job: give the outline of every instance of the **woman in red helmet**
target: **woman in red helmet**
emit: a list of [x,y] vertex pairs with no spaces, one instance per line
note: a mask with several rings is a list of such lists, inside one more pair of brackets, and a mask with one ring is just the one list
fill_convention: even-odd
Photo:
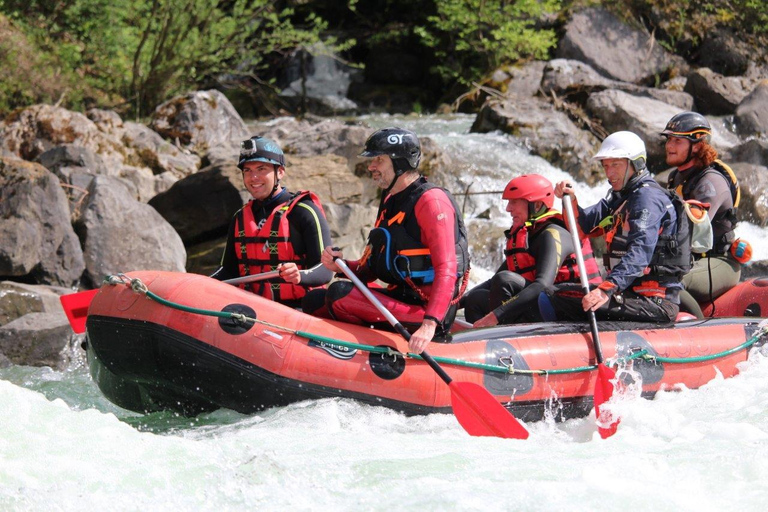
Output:
[[[462,300],[465,311],[465,318],[477,327],[541,320],[538,308],[538,295],[554,283],[569,282],[579,282],[579,274],[572,241],[559,211],[553,209],[554,195],[552,183],[541,175],[527,174],[512,179],[505,188],[502,198],[507,201],[506,211],[512,216],[512,226],[506,233],[505,260],[492,278],[469,291]],[[590,242],[585,238],[582,247],[589,281],[600,283],[599,267],[593,257]]]

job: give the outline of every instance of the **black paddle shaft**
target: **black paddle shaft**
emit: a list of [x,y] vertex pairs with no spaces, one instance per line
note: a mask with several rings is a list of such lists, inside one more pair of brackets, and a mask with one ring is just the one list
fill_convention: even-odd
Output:
[[[443,369],[425,350],[420,355],[439,376],[445,383],[450,385],[452,379]],[[407,341],[410,341],[411,335],[400,322],[396,322],[393,326],[398,333]]]

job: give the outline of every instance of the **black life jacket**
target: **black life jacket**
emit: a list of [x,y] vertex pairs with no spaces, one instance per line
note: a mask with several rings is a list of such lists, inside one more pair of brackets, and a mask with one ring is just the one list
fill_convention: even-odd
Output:
[[732,207],[716,213],[711,219],[714,236],[712,252],[716,254],[725,254],[735,238],[734,229],[737,222],[736,212],[740,202],[740,189],[737,177],[731,168],[720,160],[715,160],[710,166],[690,175],[675,187],[674,183],[680,171],[676,169],[671,172],[668,181],[668,188],[673,188],[683,198],[691,198],[693,193],[701,179],[708,173],[718,173],[724,177],[729,186],[733,203]]
[[[647,186],[657,187],[665,193],[674,207],[676,215],[676,232],[672,234],[659,234],[657,243],[648,266],[649,278],[654,276],[682,278],[690,269],[692,264],[691,247],[691,222],[686,213],[683,200],[674,192],[663,188],[657,182],[650,180],[632,190],[629,194],[635,193],[640,189]],[[613,224],[605,237],[608,247],[605,257],[605,264],[608,269],[612,268],[627,252],[627,237],[629,230],[628,220],[624,211],[626,199],[613,214]]]
[[[365,261],[376,277],[389,284],[399,285],[408,284],[408,280],[417,285],[424,285],[434,282],[434,269],[430,252],[421,241],[421,228],[418,224],[414,211],[416,204],[422,195],[433,188],[440,188],[430,183],[423,177],[419,177],[416,181],[400,192],[389,197],[380,207],[375,226],[369,235]],[[455,213],[454,236],[456,241],[455,250],[457,261],[457,277],[463,276],[469,270],[469,259],[467,233],[458,207],[450,193],[445,191],[453,206]]]

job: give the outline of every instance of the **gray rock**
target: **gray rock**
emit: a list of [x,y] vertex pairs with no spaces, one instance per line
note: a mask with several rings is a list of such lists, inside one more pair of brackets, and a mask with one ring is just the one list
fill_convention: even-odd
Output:
[[106,174],[105,163],[101,157],[88,148],[72,144],[65,144],[53,148],[39,155],[36,160],[38,162],[55,174],[66,183],[70,183],[70,176],[72,172],[76,170],[94,175],[99,174]]
[[173,227],[185,243],[194,243],[224,234],[233,216],[251,196],[244,189],[241,172],[234,163],[218,167],[209,167],[178,181],[166,191],[158,194],[149,201],[150,205]]
[[588,132],[578,128],[565,113],[555,110],[551,104],[537,98],[527,98],[511,97],[504,100],[492,100],[486,103],[479,113],[470,131],[481,133],[497,130],[513,135],[523,141],[532,152],[568,172],[577,179],[593,184],[602,179],[600,169],[590,160],[598,144],[597,139]]
[[54,313],[30,313],[0,327],[0,350],[14,365],[47,366],[62,369],[63,352],[67,351],[70,346],[70,339],[73,335],[65,314],[61,311]]
[[727,161],[748,163],[760,166],[768,167],[768,141],[759,139],[752,139],[732,148],[724,154],[723,158]]
[[[660,133],[670,118],[681,112],[679,108],[654,99],[640,97],[616,90],[607,90],[590,95],[587,104],[587,108],[591,114],[598,118],[609,133],[625,130],[634,132],[645,141],[649,159],[648,164],[650,169],[654,171],[662,170],[665,166],[665,153]],[[724,151],[734,146],[738,140],[726,130],[722,121],[714,118],[708,118],[713,128],[713,145],[719,150]]]
[[637,83],[649,81],[677,66],[684,66],[684,62],[666,51],[648,34],[629,27],[611,13],[601,8],[591,8],[575,13],[566,26],[566,31],[557,51],[557,57],[583,61],[607,77],[631,83]]
[[739,220],[746,220],[762,227],[768,226],[768,167],[745,163],[736,162],[729,164],[740,182],[741,200],[738,210],[738,216]]
[[590,93],[610,89],[620,90],[638,96],[656,99],[684,110],[692,110],[694,103],[694,99],[690,94],[679,91],[646,87],[605,78],[587,64],[576,60],[562,59],[554,59],[547,64],[542,82],[542,92],[547,95],[551,94],[571,96],[575,93]]
[[166,139],[178,141],[200,155],[207,153],[213,147],[224,144],[229,145],[248,138],[249,134],[243,121],[228,99],[220,92],[215,90],[193,92],[186,95],[176,97],[158,106],[153,114],[150,127]]
[[362,254],[367,242],[368,234],[373,227],[376,218],[377,206],[367,206],[356,204],[328,204],[324,206],[334,246],[341,248],[345,252],[345,257],[356,258]]
[[4,325],[29,313],[38,312],[62,312],[59,296],[73,292],[69,288],[40,285],[32,285],[8,281],[0,281],[0,326]]
[[537,96],[541,87],[547,62],[543,61],[535,61],[526,63],[522,66],[518,67],[510,67],[505,70],[509,78],[505,80],[506,84],[506,88],[503,92],[515,94],[519,96]]
[[41,284],[71,286],[78,281],[84,269],[83,254],[71,224],[68,202],[56,176],[39,164],[18,160],[0,159],[0,240],[4,241],[0,247],[0,276],[25,278]]
[[71,144],[87,148],[101,156],[105,163],[107,172],[123,163],[125,150],[121,143],[103,132],[92,121],[81,114],[58,107],[47,105],[35,105],[10,115],[0,127],[0,144],[6,150],[26,160],[34,161],[41,154],[55,147],[67,144]]
[[737,130],[741,135],[748,136],[753,135],[764,136],[768,135],[768,80],[762,80],[748,96],[746,96],[738,106],[735,115],[735,122]]
[[560,95],[581,91],[603,90],[607,88],[615,88],[620,82],[602,76],[589,65],[581,61],[568,59],[553,59],[547,63],[544,69],[541,84],[542,91],[546,96],[553,92]]
[[83,241],[86,270],[86,276],[92,285],[99,286],[105,276],[131,270],[146,269],[184,272],[186,253],[180,237],[155,209],[134,199],[127,185],[119,179],[98,175],[91,184],[89,194],[82,216],[76,227]]
[[[358,109],[358,105],[347,97],[351,82],[360,78],[360,71],[344,63],[322,45],[316,45],[308,49],[301,49],[295,52],[287,67],[285,80],[288,84],[279,95],[297,108],[303,107],[308,111],[318,115],[337,115],[354,113]],[[411,67],[404,61],[401,66],[389,66],[389,74],[396,78],[408,69],[420,69]],[[384,61],[376,65],[387,65]]]
[[711,69],[717,73],[727,76],[736,76],[743,75],[747,72],[750,62],[753,58],[754,49],[745,44],[734,32],[733,28],[717,27],[713,30],[705,31],[703,40],[698,50],[697,65]]
[[181,151],[175,146],[166,141],[157,133],[146,126],[138,123],[128,122],[124,125],[122,141],[126,146],[134,151],[135,157],[128,160],[135,165],[148,167],[155,174],[170,172],[180,177],[195,173],[200,168],[200,158],[196,155]]
[[727,77],[714,72],[707,68],[699,68],[688,75],[685,90],[694,97],[698,112],[707,115],[723,115],[732,114],[741,101],[754,89],[757,81],[741,77]]

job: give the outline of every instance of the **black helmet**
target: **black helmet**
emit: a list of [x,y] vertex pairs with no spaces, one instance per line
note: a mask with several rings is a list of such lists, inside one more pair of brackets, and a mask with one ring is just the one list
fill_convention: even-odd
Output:
[[272,140],[259,136],[254,136],[249,139],[241,142],[241,150],[237,167],[242,170],[245,163],[255,161],[265,162],[280,166],[285,166],[285,159],[284,154],[280,147]]
[[661,135],[668,137],[673,137],[684,138],[694,142],[698,142],[702,140],[708,140],[712,133],[711,126],[705,117],[698,113],[694,112],[686,111],[673,116],[668,122],[664,130]]
[[367,157],[372,157],[380,155],[387,155],[392,159],[394,168],[397,175],[399,175],[406,171],[416,169],[419,164],[421,156],[420,144],[417,136],[412,132],[408,130],[392,127],[379,130],[371,135],[367,140],[363,152],[358,156]]

